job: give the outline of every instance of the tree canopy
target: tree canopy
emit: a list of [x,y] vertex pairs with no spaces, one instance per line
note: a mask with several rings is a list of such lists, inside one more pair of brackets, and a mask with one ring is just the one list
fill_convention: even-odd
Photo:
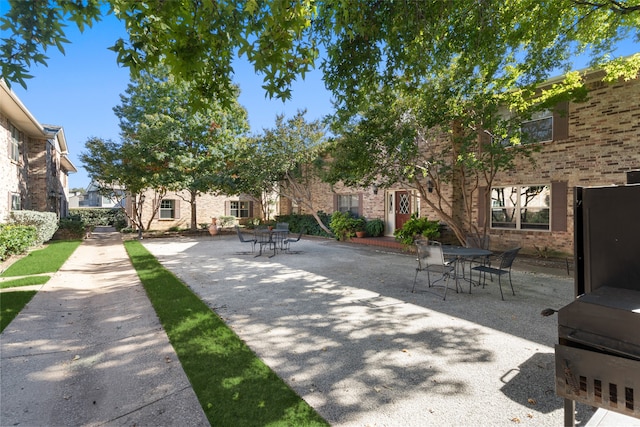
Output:
[[324,155],[327,145],[325,133],[326,127],[320,120],[306,121],[306,111],[302,110],[288,119],[283,115],[276,115],[274,128],[263,129],[263,132],[250,138],[237,157],[233,173],[236,178],[237,190],[250,194],[264,205],[272,194],[277,194],[290,200],[299,206],[304,207],[313,215],[321,228],[331,234],[318,216],[313,202],[312,186],[320,180]]
[[0,21],[2,30],[11,32],[2,43],[2,78],[25,85],[29,67],[35,63],[46,64],[48,48],[63,50],[66,42],[65,27],[70,22],[83,31],[109,12],[124,21],[129,38],[114,40],[113,50],[117,53],[118,62],[130,68],[134,75],[164,62],[175,77],[193,82],[201,94],[224,100],[233,99],[233,59],[243,55],[263,77],[267,95],[289,98],[291,82],[318,65],[324,70],[328,87],[333,91],[342,107],[354,108],[361,92],[403,76],[407,85],[416,84],[455,64],[460,80],[469,74],[497,73],[504,82],[535,82],[553,70],[568,64],[571,57],[589,48],[595,59],[603,59],[619,39],[640,36],[640,0],[560,0],[549,2],[534,0],[457,0],[451,1],[377,0],[250,0],[243,2],[232,0],[206,0],[147,2],[135,0],[55,0],[44,2],[10,1],[11,8]]

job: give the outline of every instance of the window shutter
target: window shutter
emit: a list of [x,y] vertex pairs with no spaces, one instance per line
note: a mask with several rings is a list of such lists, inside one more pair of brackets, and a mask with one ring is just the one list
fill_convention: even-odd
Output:
[[333,199],[333,210],[334,212],[338,210],[338,195],[336,194],[334,194]]
[[485,210],[487,209],[486,196],[486,191],[487,187],[481,186],[483,187],[478,187],[478,202],[477,223],[478,227],[484,227],[484,225],[486,214]]
[[486,132],[484,128],[480,128],[478,132],[479,137],[478,135],[479,146],[478,148],[480,152],[483,152],[485,147],[490,146],[491,144],[492,138],[490,134]]
[[553,112],[553,141],[567,139],[569,136],[569,105],[568,101],[564,101],[557,104]]
[[363,215],[363,193],[359,193],[358,198],[358,215],[361,216]]
[[224,212],[225,216],[230,216],[230,202],[229,200],[225,200],[224,203]]
[[567,201],[568,197],[567,192],[568,186],[567,181],[557,181],[551,183],[551,201],[552,205],[551,220],[551,231],[555,231],[562,232],[567,231]]
[[178,199],[174,199],[174,218],[177,219],[181,218],[180,211],[180,200]]
[[248,213],[249,217],[254,217],[254,203],[253,201],[249,201],[248,204]]
[[[154,209],[158,206],[161,205],[161,201],[160,199],[157,203],[157,204],[154,202],[152,202],[152,208],[154,213],[153,214],[153,219],[158,221],[160,213],[159,210],[159,206],[158,209]],[[139,195],[138,197],[140,197]]]

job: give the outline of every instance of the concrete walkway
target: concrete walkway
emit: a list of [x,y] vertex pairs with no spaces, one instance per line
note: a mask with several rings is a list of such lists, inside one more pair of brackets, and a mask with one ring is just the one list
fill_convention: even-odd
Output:
[[98,229],[91,238],[85,240],[58,272],[39,291],[25,308],[0,335],[1,371],[0,425],[41,426],[104,425],[151,426],[183,425],[188,426],[209,425],[193,390],[130,262],[118,233]]

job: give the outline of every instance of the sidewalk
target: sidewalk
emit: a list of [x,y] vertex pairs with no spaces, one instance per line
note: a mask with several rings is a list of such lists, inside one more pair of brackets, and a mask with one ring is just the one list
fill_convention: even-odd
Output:
[[81,245],[63,266],[36,295],[0,336],[1,360],[1,402],[0,425],[42,426],[47,425],[157,425],[209,425],[193,390],[129,260],[119,234],[106,229],[97,231]]

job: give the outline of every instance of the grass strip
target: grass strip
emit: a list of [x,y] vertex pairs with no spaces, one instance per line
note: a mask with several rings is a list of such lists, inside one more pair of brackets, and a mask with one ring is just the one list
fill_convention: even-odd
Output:
[[218,426],[327,426],[326,421],[250,350],[248,346],[203,302],[175,276],[167,270],[137,241],[125,241],[125,247],[158,316],[174,348],[211,425]]
[[62,241],[51,241],[42,249],[34,250],[24,257],[15,262],[0,275],[0,277],[25,276],[35,274],[49,273],[58,271],[63,264],[82,242],[82,240]]
[[46,283],[50,278],[50,276],[28,276],[17,279],[4,281],[0,281],[0,289],[36,285],[42,285]]
[[6,292],[0,293],[0,332],[2,332],[19,313],[22,309],[33,297],[38,291],[17,291],[15,292]]

